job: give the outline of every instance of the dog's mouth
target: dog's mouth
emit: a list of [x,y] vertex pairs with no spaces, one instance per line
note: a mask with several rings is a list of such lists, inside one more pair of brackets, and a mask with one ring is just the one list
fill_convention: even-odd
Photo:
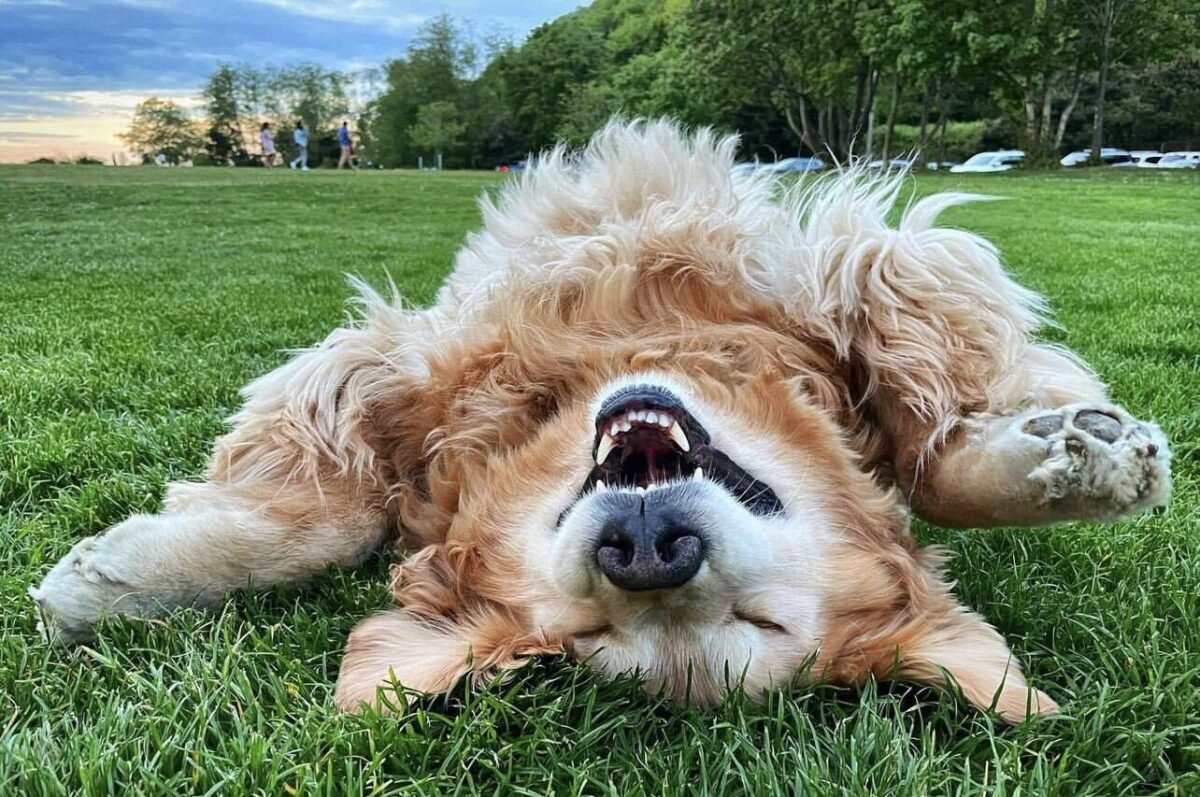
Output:
[[710,435],[674,394],[662,388],[647,386],[635,386],[618,391],[605,401],[596,417],[596,432],[592,451],[595,464],[584,485],[583,491],[611,489],[646,491],[674,482],[707,479],[721,485],[752,512],[761,516],[783,512],[782,502],[770,487],[757,479],[712,444]]

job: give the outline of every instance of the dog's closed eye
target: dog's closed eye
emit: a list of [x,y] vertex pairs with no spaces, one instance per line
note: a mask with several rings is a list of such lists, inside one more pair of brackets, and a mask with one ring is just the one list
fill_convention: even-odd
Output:
[[782,626],[774,622],[759,615],[749,613],[743,610],[735,610],[733,613],[733,618],[740,622],[748,623],[760,629],[780,633],[787,633],[786,629]]
[[600,636],[612,631],[612,624],[605,624],[605,625],[590,629],[578,632],[573,635],[577,638],[588,638]]

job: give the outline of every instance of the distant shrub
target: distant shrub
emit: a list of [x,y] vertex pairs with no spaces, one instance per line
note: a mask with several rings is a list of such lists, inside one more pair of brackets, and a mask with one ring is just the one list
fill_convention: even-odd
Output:
[[50,165],[54,165],[58,162],[53,159],[48,157],[41,157],[36,159],[28,162],[31,164]]
[[76,158],[73,163],[77,165],[104,165],[104,161],[88,155],[83,155]]
[[[951,161],[962,161],[982,148],[981,142],[989,125],[985,120],[966,122],[948,122],[946,130],[946,143],[945,158]],[[915,152],[918,143],[920,130],[919,126],[899,124],[895,126],[891,149],[892,157]],[[938,159],[939,138],[937,129],[931,123],[927,129],[927,135],[923,154],[924,160],[933,161]],[[875,133],[875,152],[881,152],[884,132],[877,126]],[[1011,147],[1014,142],[1010,141],[1006,146]]]

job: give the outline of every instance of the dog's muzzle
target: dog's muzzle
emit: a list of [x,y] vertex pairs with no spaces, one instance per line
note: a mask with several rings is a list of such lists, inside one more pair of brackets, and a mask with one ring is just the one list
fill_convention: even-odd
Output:
[[676,394],[658,385],[644,384],[622,388],[605,399],[596,417],[592,452],[595,463],[578,497],[591,494],[597,499],[601,530],[596,541],[595,563],[615,586],[630,591],[673,588],[688,582],[698,571],[706,554],[701,520],[691,517],[698,491],[721,487],[754,514],[769,515],[784,511],[777,494],[713,445],[711,436]]

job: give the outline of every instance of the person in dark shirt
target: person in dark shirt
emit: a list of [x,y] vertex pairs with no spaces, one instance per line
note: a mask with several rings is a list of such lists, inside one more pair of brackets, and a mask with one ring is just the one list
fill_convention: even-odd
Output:
[[344,121],[342,125],[338,130],[338,141],[341,153],[338,165],[338,170],[349,166],[357,171],[357,166],[353,158],[354,153],[353,142],[348,126],[348,122]]

